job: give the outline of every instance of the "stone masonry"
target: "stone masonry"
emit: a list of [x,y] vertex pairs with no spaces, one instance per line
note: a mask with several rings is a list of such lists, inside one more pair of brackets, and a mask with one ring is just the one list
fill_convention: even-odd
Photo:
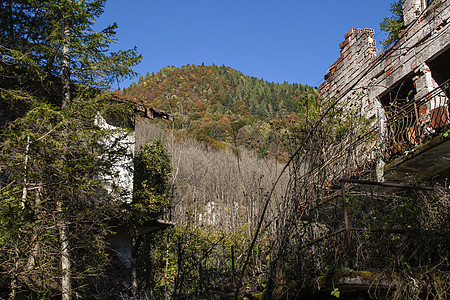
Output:
[[[391,98],[403,93],[404,97],[412,101],[423,97],[447,81],[450,77],[450,26],[449,22],[450,14],[450,0],[435,0],[432,4],[428,5],[426,0],[403,0],[404,19],[405,29],[401,32],[399,41],[389,49],[378,55],[376,50],[373,29],[352,29],[345,35],[345,39],[340,45],[341,55],[337,61],[329,67],[329,71],[325,76],[325,80],[319,87],[325,101],[332,101],[337,98],[345,105],[361,105],[363,113],[370,118],[375,118],[379,110],[389,105]],[[429,120],[432,110],[438,107],[431,100],[424,109]],[[444,118],[448,117],[447,111]],[[408,86],[410,91],[405,90]]]

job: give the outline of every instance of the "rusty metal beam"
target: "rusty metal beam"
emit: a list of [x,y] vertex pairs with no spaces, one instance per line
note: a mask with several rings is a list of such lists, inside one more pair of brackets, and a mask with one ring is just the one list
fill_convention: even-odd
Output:
[[346,243],[348,255],[350,258],[352,255],[351,244],[350,225],[348,217],[348,213],[347,208],[345,190],[345,182],[341,180],[341,194],[343,206],[344,220],[345,229],[346,237]]
[[393,187],[405,189],[427,190],[434,190],[434,188],[433,187],[423,186],[407,185],[394,183],[382,182],[364,180],[348,179],[341,179],[341,187],[343,182],[359,184],[368,185],[380,186],[389,187]]
[[304,247],[309,247],[317,243],[334,236],[341,233],[345,231],[345,228],[342,228],[332,233],[326,235],[311,242],[305,245]]
[[158,109],[152,107],[148,107],[142,104],[141,104],[127,100],[116,97],[112,97],[110,100],[115,102],[124,103],[130,104],[133,109],[133,110],[144,113],[145,117],[152,119],[156,118],[165,119],[172,121],[173,121],[173,115],[170,114]]

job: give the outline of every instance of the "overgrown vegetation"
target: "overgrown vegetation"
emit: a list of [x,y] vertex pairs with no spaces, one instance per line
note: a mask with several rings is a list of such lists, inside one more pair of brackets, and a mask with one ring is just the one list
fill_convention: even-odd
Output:
[[133,206],[132,210],[138,210],[140,215],[145,218],[149,218],[153,219],[164,212],[169,206],[168,183],[169,177],[171,170],[170,157],[166,152],[161,142],[157,140],[153,140],[146,143],[139,151],[135,158],[134,169],[135,167]]
[[[240,156],[234,158],[231,152],[217,151],[185,138],[172,137],[156,127],[152,131],[164,141],[173,158],[174,206],[171,214],[179,225],[171,231],[154,236],[152,252],[155,272],[148,287],[152,295],[162,297],[207,299],[233,296],[239,286],[240,296],[249,293],[259,297],[276,298],[303,297],[308,300],[315,293],[346,297],[349,291],[332,285],[342,278],[357,276],[372,283],[370,295],[396,299],[430,297],[445,297],[449,289],[447,257],[449,253],[445,246],[448,242],[448,191],[437,185],[434,191],[410,190],[397,190],[346,183],[346,201],[351,227],[351,247],[347,248],[344,227],[343,209],[339,182],[340,178],[375,179],[374,166],[379,150],[376,146],[377,136],[368,134],[373,130],[372,123],[363,116],[356,105],[351,111],[344,103],[333,102],[329,103],[317,102],[310,111],[307,122],[291,122],[284,134],[291,154],[295,153],[289,174],[284,175],[269,198],[272,186],[283,165],[274,166],[272,170],[262,167],[274,163],[268,159],[262,161],[248,156],[246,150],[240,148]],[[249,251],[251,242],[261,217],[262,225],[253,248]],[[248,254],[250,258],[247,268],[242,272]],[[264,206],[267,201],[268,209],[262,217]],[[239,284],[241,271],[244,276]],[[319,285],[322,291],[314,290]]]
[[[449,291],[449,200],[448,183],[436,178],[434,188],[396,189],[339,182],[343,178],[375,180],[374,165],[384,154],[372,122],[361,114],[362,108],[339,100],[321,101],[315,88],[294,84],[267,83],[224,66],[198,66],[168,67],[157,73],[140,78],[137,84],[115,94],[132,102],[141,102],[174,114],[175,122],[172,131],[153,123],[148,129],[154,136],[135,156],[133,193],[115,181],[121,176],[116,166],[132,159],[127,143],[123,144],[134,124],[134,113],[128,104],[114,105],[107,101],[111,95],[100,90],[113,80],[132,74],[131,68],[140,58],[134,50],[107,55],[102,50],[113,40],[115,25],[97,34],[89,29],[102,10],[105,1],[66,2],[51,1],[9,1],[1,3],[0,52],[11,59],[1,61],[0,105],[7,113],[1,113],[0,158],[0,298],[28,298],[113,298],[119,296],[101,287],[106,268],[111,262],[111,252],[106,237],[118,230],[118,224],[126,224],[132,233],[134,281],[133,297],[155,299],[215,299],[249,295],[262,298],[311,298],[318,285],[327,296],[345,297],[346,291],[335,285],[341,277],[359,276],[371,283],[370,293],[393,299],[447,298]],[[395,15],[384,22],[394,41],[401,11],[396,3],[390,9]],[[150,232],[156,217],[176,223],[164,231]],[[95,125],[100,115],[121,125],[123,129],[108,129]],[[349,222],[350,239],[345,235],[344,202]],[[68,62],[66,46],[72,52]],[[71,28],[74,39],[67,38]],[[128,204],[117,199],[130,199]]]
[[52,298],[58,296],[68,300],[75,294],[85,298],[109,292],[96,289],[109,262],[107,236],[112,233],[116,222],[122,217],[123,208],[117,198],[126,194],[126,188],[114,182],[120,176],[116,166],[129,156],[128,146],[120,142],[130,133],[125,129],[104,129],[95,125],[99,112],[120,110],[123,123],[129,123],[133,112],[128,105],[113,105],[104,101],[109,96],[103,90],[112,82],[134,74],[131,68],[141,59],[134,49],[108,54],[109,45],[114,41],[115,23],[100,32],[93,31],[92,26],[103,11],[105,1],[9,1],[0,2],[0,106],[2,110],[0,122],[1,175],[0,192],[0,298]]

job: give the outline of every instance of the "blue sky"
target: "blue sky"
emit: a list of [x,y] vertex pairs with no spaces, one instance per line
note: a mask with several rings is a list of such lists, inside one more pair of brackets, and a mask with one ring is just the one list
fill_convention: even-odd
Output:
[[[340,0],[305,1],[299,0],[219,0],[108,0],[103,14],[98,21],[97,30],[116,21],[119,26],[117,36],[119,40],[112,50],[129,49],[136,45],[144,60],[135,70],[142,75],[158,71],[165,66],[172,65],[179,67],[188,64],[212,64],[229,66],[248,75],[269,81],[307,84],[311,86],[319,86],[328,68],[339,56],[339,45],[344,39],[344,34],[352,28],[374,28],[377,42],[386,36],[379,31],[379,24],[384,17],[389,15],[389,4],[394,0]],[[138,78],[120,83],[120,88],[127,87]]]

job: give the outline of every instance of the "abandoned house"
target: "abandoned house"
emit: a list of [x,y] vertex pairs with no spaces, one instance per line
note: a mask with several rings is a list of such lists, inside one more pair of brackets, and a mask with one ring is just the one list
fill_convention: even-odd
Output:
[[[134,128],[124,129],[122,125],[116,124],[114,120],[108,120],[97,114],[96,121],[97,125],[106,129],[118,129],[114,139],[119,139],[121,145],[116,145],[116,147],[122,147],[126,148],[128,153],[125,154],[120,165],[116,165],[115,171],[118,175],[116,179],[108,178],[103,178],[106,183],[110,180],[115,180],[114,185],[121,188],[120,194],[116,197],[126,203],[132,203],[134,173],[133,172],[133,157],[146,142],[152,139],[152,136],[148,129],[149,122],[155,118],[169,120],[173,120],[172,116],[166,112],[139,104],[132,104],[135,114]],[[132,248],[133,237],[129,228],[125,225],[118,224],[115,230],[115,234],[109,237],[111,248],[110,254],[112,259],[110,265],[106,270],[106,278],[101,287],[111,292],[113,296],[117,296],[117,293],[125,292],[129,292],[133,286],[137,286],[136,279],[133,275],[134,271]],[[174,225],[169,222],[155,219],[142,225],[138,230],[138,235],[164,229]]]
[[[341,54],[338,60],[330,66],[324,82],[319,87],[325,100],[339,99],[351,106],[359,104],[366,117],[377,121],[377,130],[385,147],[385,151],[398,152],[410,150],[421,145],[449,123],[450,61],[450,1],[403,0],[404,27],[397,42],[389,49],[377,56],[373,29],[352,29],[345,34],[345,40],[340,44]],[[398,180],[400,176],[414,175],[424,179],[429,176],[444,175],[449,173],[450,140],[429,150],[427,155],[420,155],[420,160],[404,162],[396,166],[396,174],[386,170],[385,180]],[[378,178],[384,178],[381,173]]]
[[[396,246],[404,242],[403,256],[398,254],[401,265],[408,256],[408,263],[421,265],[415,254],[422,252],[422,245],[433,241],[434,249],[426,249],[429,261],[447,259],[448,251],[444,243],[449,239],[440,228],[447,226],[445,221],[434,228],[429,225],[432,217],[426,216],[419,222],[413,224],[414,217],[403,214],[392,216],[392,212],[409,205],[417,215],[423,213],[423,209],[415,208],[410,199],[423,199],[432,206],[437,193],[448,199],[450,168],[449,109],[450,97],[450,0],[403,0],[404,27],[397,42],[384,52],[378,54],[373,29],[352,29],[345,34],[345,39],[339,46],[341,50],[339,59],[331,65],[323,83],[319,87],[325,101],[333,105],[356,110],[370,122],[369,133],[346,147],[361,148],[354,153],[371,152],[366,160],[374,162],[362,166],[372,170],[369,176],[360,175],[351,176],[355,164],[348,160],[339,167],[349,169],[339,175],[340,187],[335,185],[335,193],[311,210],[318,216],[310,225],[315,232],[309,240],[310,253],[316,260],[312,267],[320,260],[331,262],[335,267],[329,269],[328,275],[317,278],[302,299],[329,299],[337,290],[345,299],[368,299],[374,296],[388,300],[387,292],[407,287],[408,283],[402,282],[397,275],[389,277],[368,270],[382,269],[388,264],[386,251],[395,256]],[[370,248],[370,243],[378,244],[386,249]],[[339,251],[344,252],[345,259],[339,259]],[[336,249],[333,253],[322,249]]]

